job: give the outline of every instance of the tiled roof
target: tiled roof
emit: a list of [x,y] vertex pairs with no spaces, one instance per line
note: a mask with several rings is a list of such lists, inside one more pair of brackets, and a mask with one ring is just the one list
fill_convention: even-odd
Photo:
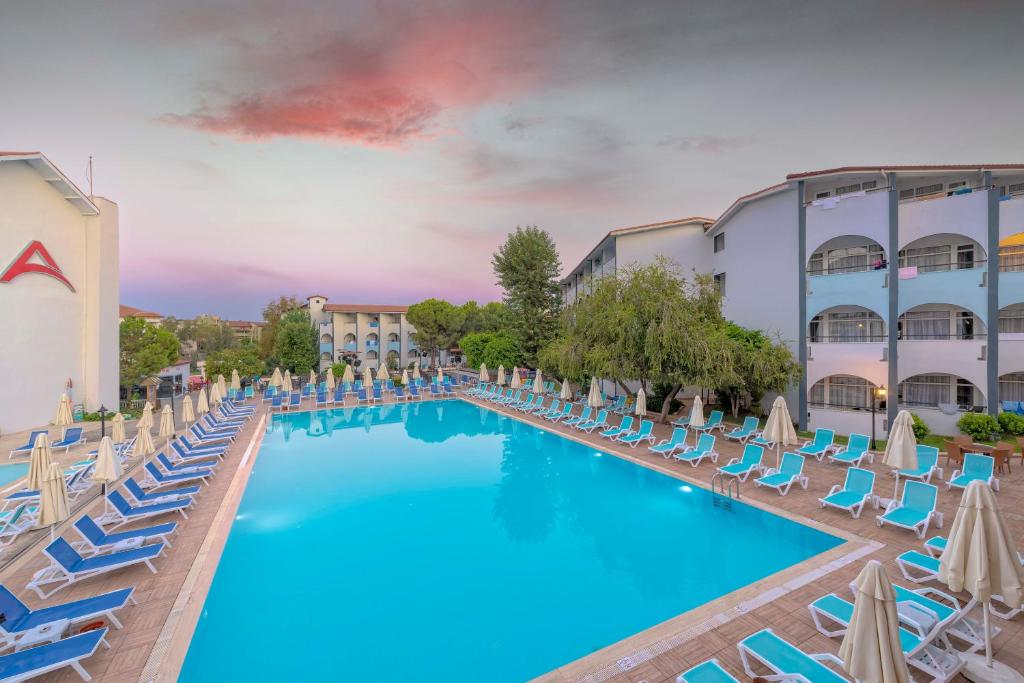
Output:
[[848,166],[812,171],[788,174],[786,178],[790,180],[827,175],[847,173],[880,172],[896,172],[919,171],[927,172],[973,170],[979,171],[990,170],[1012,170],[1017,169],[1024,170],[1024,163],[1016,164],[962,164],[940,165],[911,165],[867,166]]
[[163,318],[164,316],[159,313],[151,311],[147,311],[137,308],[121,304],[119,311],[119,316],[122,318],[129,317],[152,318]]
[[404,313],[408,311],[408,306],[385,305],[371,304],[324,304],[324,311],[331,312],[379,313]]

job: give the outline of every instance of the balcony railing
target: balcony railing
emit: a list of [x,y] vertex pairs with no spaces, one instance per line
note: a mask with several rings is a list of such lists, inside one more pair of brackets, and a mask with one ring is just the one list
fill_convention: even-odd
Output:
[[856,336],[848,335],[812,335],[808,338],[810,343],[874,343],[885,342],[887,339],[887,335],[883,334],[877,335],[860,335]]
[[399,341],[388,341],[388,350],[400,351],[401,345]]
[[379,347],[379,343],[377,342],[367,341],[365,345],[367,350],[377,350]]

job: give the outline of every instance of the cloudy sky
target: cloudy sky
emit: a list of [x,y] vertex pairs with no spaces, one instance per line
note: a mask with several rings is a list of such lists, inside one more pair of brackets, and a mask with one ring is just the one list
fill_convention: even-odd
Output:
[[84,188],[87,156],[95,157],[95,191],[120,203],[122,302],[180,316],[209,312],[232,317],[257,317],[264,302],[275,295],[321,293],[338,302],[409,303],[431,296],[486,301],[497,297],[489,254],[516,225],[537,224],[552,232],[569,267],[609,229],[691,215],[718,216],[735,197],[778,181],[787,173],[848,164],[1021,162],[1020,117],[1024,107],[1024,13],[1019,4],[961,0],[859,2],[530,0],[249,2],[0,0],[0,149],[41,150]]

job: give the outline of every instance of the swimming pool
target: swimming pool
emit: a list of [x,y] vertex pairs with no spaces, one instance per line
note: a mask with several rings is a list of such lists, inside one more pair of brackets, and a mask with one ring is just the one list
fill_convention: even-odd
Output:
[[16,480],[26,476],[29,468],[28,463],[17,463],[13,464],[0,466],[0,487],[5,487]]
[[522,681],[543,673],[842,543],[838,538],[740,503],[730,513],[714,507],[707,491],[469,403],[453,400],[410,405],[354,408],[276,416],[260,450],[181,672],[182,681],[249,680],[321,680]]

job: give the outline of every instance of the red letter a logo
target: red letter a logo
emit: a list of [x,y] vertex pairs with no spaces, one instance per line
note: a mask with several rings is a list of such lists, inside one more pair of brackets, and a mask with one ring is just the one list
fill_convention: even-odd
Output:
[[[0,277],[0,283],[8,283],[21,275],[28,273],[39,273],[55,278],[64,284],[74,293],[75,289],[68,280],[41,242],[32,240],[23,250],[15,260]],[[33,256],[37,256],[44,263],[36,263],[30,262]]]

